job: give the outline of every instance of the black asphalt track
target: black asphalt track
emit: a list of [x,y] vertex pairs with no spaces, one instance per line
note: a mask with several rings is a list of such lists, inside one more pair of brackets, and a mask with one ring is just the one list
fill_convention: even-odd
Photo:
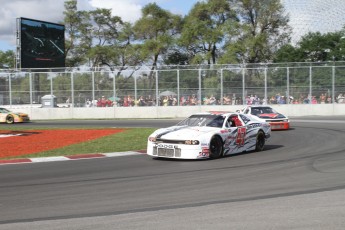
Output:
[[[279,229],[284,226],[288,229],[323,229],[322,223],[333,224],[329,229],[342,229],[345,219],[332,214],[336,210],[339,215],[343,215],[345,211],[343,199],[336,200],[345,190],[345,117],[337,117],[297,117],[291,119],[291,129],[287,131],[274,131],[263,152],[254,152],[241,154],[216,160],[166,160],[154,159],[146,155],[130,156],[85,160],[0,166],[0,229],[150,229],[155,226],[159,229],[207,229],[212,225],[217,229],[227,229],[228,225],[235,229]],[[174,124],[179,120],[171,119],[158,120],[116,120],[36,121],[26,124],[45,127],[87,126],[98,127],[166,127]],[[336,194],[334,203],[319,203],[331,193]],[[257,220],[262,212],[272,216],[272,220]],[[304,208],[310,211],[303,212],[296,207],[310,200]],[[313,207],[317,207],[316,213],[320,213],[321,219],[314,214]],[[234,217],[239,213],[243,213],[242,220]],[[279,216],[279,211],[288,216]],[[302,221],[297,218],[307,215]],[[257,209],[256,214],[252,216],[252,211]]]

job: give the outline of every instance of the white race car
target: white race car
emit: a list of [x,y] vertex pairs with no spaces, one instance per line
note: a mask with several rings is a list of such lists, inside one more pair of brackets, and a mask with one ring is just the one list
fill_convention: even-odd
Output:
[[269,122],[272,130],[287,130],[290,128],[290,124],[289,119],[288,117],[276,111],[271,107],[270,106],[258,105],[251,105],[253,106],[248,106],[244,107],[240,112],[239,110],[240,113],[249,114],[256,116],[259,120]]
[[271,136],[271,128],[269,123],[261,121],[252,116],[248,116],[244,114],[225,112],[207,112],[195,114],[180,122],[176,125],[171,127],[158,129],[148,137],[147,154],[154,157],[189,159],[214,158],[218,158],[227,155],[239,153],[247,151],[263,151],[266,140]]

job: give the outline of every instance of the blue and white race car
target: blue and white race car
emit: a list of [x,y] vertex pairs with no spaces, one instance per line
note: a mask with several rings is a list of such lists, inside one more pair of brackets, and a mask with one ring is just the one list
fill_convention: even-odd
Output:
[[243,114],[228,112],[205,112],[195,114],[171,127],[158,129],[148,137],[147,154],[154,157],[189,159],[217,158],[228,155],[249,151],[263,151],[266,141],[271,135],[271,127],[269,123],[257,119],[253,116]]

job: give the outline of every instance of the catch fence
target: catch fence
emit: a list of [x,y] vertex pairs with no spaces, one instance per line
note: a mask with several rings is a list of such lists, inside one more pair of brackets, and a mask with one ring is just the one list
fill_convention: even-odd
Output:
[[206,105],[284,104],[298,104],[345,103],[345,66],[333,63],[316,65],[300,65],[286,66],[264,65],[252,67],[244,66],[211,66],[195,68],[181,67],[162,68],[155,70],[130,68],[125,70],[108,71],[66,70],[61,71],[55,70],[33,71],[12,71],[4,70],[0,72],[0,105],[49,106],[96,107],[113,106],[183,106]]

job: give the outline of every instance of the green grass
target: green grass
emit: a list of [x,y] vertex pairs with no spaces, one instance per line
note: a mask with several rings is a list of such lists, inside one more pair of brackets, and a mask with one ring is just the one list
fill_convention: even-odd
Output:
[[[125,132],[122,132],[112,135],[107,136],[93,140],[71,145],[64,147],[52,150],[37,153],[28,155],[25,155],[25,157],[47,157],[69,155],[101,153],[119,152],[128,151],[144,150],[147,146],[147,137],[157,128],[126,128]],[[34,128],[27,128],[9,127],[0,127],[1,130],[38,130]],[[39,130],[46,129],[47,128],[39,128]],[[22,156],[18,158],[22,158]]]

